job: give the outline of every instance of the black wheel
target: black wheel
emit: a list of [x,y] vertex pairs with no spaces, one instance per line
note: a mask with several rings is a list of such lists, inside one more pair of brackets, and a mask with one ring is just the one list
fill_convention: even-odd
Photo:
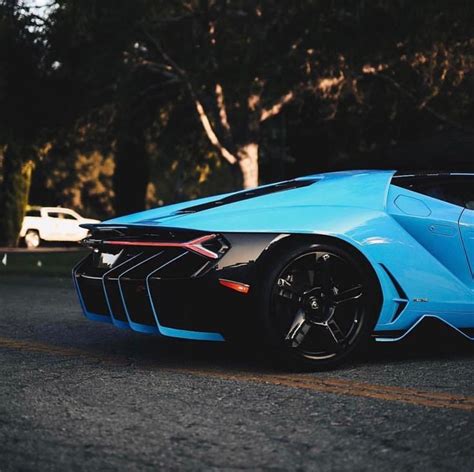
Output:
[[283,254],[280,261],[267,268],[262,294],[261,312],[270,343],[276,348],[277,356],[292,367],[307,370],[327,369],[338,365],[366,343],[375,325],[380,310],[380,292],[378,282],[372,269],[362,256],[347,250],[341,245],[323,244],[303,244]]

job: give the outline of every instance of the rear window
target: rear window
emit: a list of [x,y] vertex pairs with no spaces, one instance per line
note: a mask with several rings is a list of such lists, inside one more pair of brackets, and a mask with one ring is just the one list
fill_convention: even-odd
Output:
[[26,211],[25,216],[34,217],[40,217],[41,215],[41,213],[39,209],[31,209]]
[[76,220],[78,219],[74,216],[72,214],[60,211],[50,211],[49,213],[48,211],[48,216],[54,218],[64,219],[71,220]]

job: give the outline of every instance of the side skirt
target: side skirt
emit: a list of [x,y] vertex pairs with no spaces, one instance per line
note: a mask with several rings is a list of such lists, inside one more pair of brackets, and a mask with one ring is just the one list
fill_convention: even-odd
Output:
[[415,330],[419,328],[427,322],[435,320],[471,341],[474,341],[474,330],[471,328],[458,328],[436,315],[425,314],[408,329],[404,331],[375,331],[371,336],[378,342],[395,342],[400,341],[403,339]]

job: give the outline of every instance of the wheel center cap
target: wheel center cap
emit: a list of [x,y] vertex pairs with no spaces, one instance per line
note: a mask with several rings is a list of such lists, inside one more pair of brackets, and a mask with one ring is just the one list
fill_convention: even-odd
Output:
[[318,310],[319,308],[319,304],[316,298],[312,297],[309,302],[309,305],[312,310]]

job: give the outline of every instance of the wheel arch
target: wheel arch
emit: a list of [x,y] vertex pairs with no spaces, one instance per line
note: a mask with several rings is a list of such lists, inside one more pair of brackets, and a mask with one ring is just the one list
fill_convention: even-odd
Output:
[[45,241],[39,229],[35,227],[27,227],[26,230],[21,232],[19,236],[19,237],[21,244],[27,247],[26,236],[27,238],[28,233],[35,233],[38,235],[39,241],[39,245],[41,245],[41,241]]
[[41,231],[39,227],[28,227],[23,231],[22,229],[22,237],[25,237],[26,235],[29,231],[33,231],[37,233],[41,237],[39,238],[44,239]]
[[378,306],[381,310],[384,300],[382,283],[374,265],[369,259],[357,246],[338,236],[317,233],[311,234],[292,233],[288,234],[283,234],[275,238],[272,242],[263,252],[257,261],[257,269],[259,273],[263,272],[267,266],[277,259],[284,256],[284,254],[298,246],[304,244],[321,244],[334,245],[345,250],[361,263],[367,271],[374,286],[376,293]]

